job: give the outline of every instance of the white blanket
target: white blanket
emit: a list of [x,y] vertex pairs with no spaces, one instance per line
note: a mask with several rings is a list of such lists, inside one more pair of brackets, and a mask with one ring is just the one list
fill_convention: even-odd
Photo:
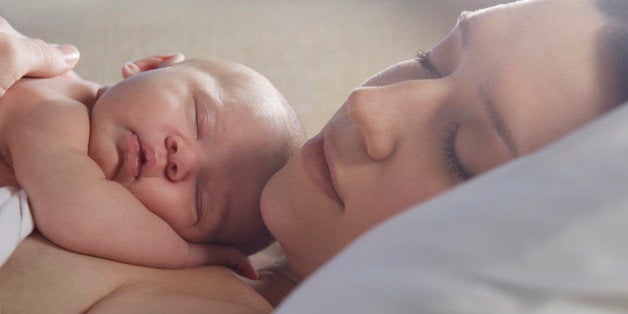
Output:
[[34,224],[32,219],[26,194],[24,190],[13,187],[0,187],[0,266],[2,266],[22,240],[33,231]]

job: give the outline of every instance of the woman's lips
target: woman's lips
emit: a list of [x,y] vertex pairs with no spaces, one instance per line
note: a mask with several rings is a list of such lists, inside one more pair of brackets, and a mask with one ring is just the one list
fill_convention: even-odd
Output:
[[304,163],[305,171],[318,187],[332,200],[342,205],[343,205],[343,202],[337,193],[334,187],[327,159],[326,158],[324,147],[324,137],[322,132],[321,132],[306,143],[303,147],[301,152]]

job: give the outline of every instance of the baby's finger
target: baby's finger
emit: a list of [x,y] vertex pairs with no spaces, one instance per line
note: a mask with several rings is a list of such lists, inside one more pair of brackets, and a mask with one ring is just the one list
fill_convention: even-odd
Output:
[[122,74],[124,79],[128,78],[136,74],[147,71],[165,67],[170,66],[185,61],[185,56],[180,53],[175,53],[170,55],[158,55],[129,62],[124,65],[122,69]]
[[245,255],[239,250],[233,247],[225,246],[215,246],[217,250],[213,250],[217,253],[213,254],[210,263],[215,264],[225,265],[229,267],[237,273],[242,276],[249,279],[254,280],[258,279],[258,275],[247,256]]

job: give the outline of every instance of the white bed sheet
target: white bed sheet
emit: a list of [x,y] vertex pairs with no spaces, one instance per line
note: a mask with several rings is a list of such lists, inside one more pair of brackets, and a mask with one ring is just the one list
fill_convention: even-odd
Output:
[[620,313],[628,313],[628,106],[623,106],[537,153],[510,163],[453,190],[429,202],[411,209],[391,219],[364,235],[307,280],[279,306],[277,313]]

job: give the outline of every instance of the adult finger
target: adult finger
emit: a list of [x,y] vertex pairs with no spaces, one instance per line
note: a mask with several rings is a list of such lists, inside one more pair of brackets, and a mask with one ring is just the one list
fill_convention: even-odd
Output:
[[0,97],[15,82],[24,76],[45,77],[49,77],[64,73],[71,69],[78,61],[80,55],[76,47],[69,45],[50,45],[41,40],[36,39],[20,38],[4,33],[0,33]]
[[[12,57],[14,61],[12,61],[13,65],[22,58],[26,71],[21,75],[42,76],[52,76],[61,74],[72,68],[78,61],[80,55],[76,47],[69,45],[51,45],[37,39],[31,39],[25,36],[13,28],[5,18],[0,17],[0,44],[4,47],[1,57]],[[1,69],[7,71],[12,69],[4,68]],[[16,68],[13,72],[18,72]],[[28,61],[32,62],[29,65]]]
[[49,77],[58,75],[68,71],[74,67],[80,58],[80,51],[74,46],[65,44],[61,45],[52,45],[38,39],[26,39],[22,42],[26,44],[23,49],[25,55],[29,58],[25,73],[26,76],[41,77]]

